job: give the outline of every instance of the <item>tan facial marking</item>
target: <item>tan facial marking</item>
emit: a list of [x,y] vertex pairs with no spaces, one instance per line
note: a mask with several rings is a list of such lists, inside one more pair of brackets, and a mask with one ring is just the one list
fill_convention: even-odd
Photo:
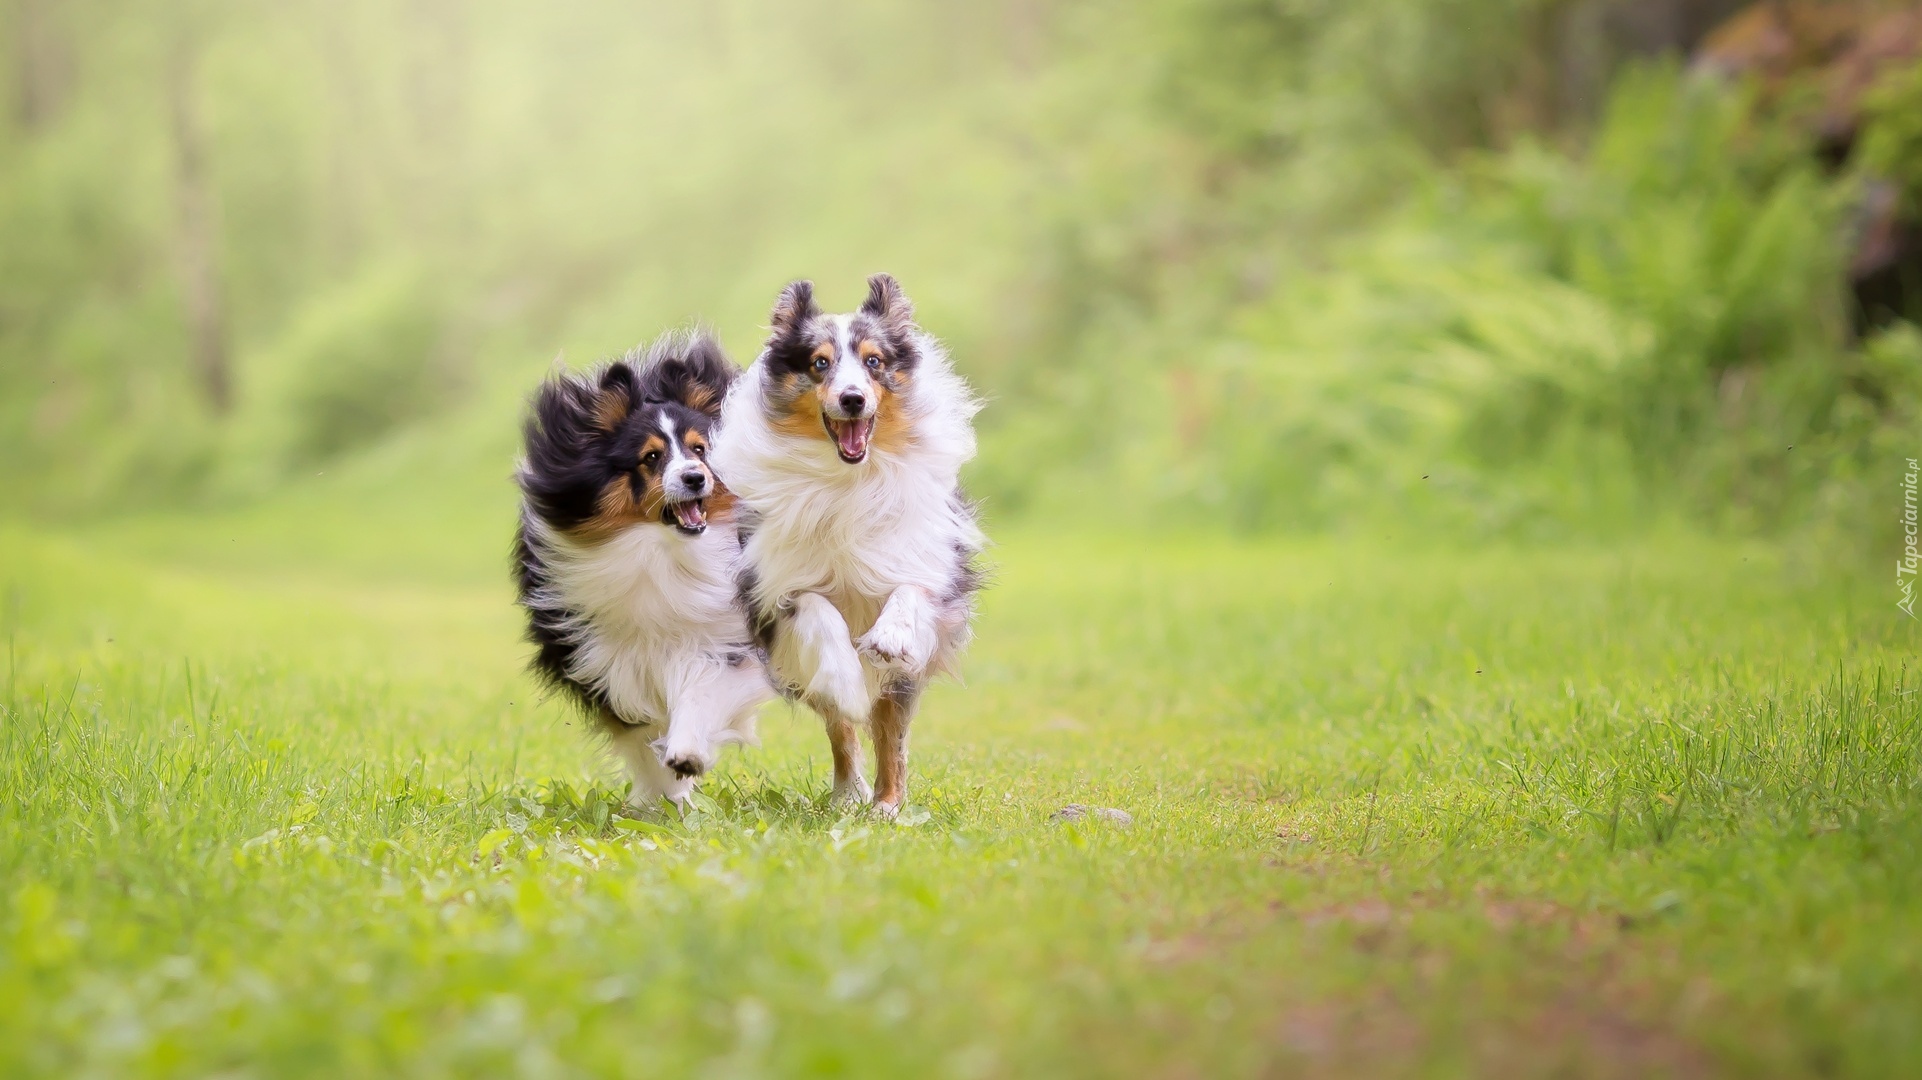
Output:
[[[657,470],[652,472],[643,470],[641,495],[637,498],[634,493],[632,473],[618,476],[606,483],[597,499],[595,515],[571,531],[576,538],[586,543],[602,543],[630,526],[658,520],[665,500]],[[651,451],[665,452],[666,442],[657,435],[648,437],[637,453],[636,464]]]
[[736,497],[716,480],[713,491],[705,501],[706,512],[710,524],[727,522],[732,519],[736,503]]
[[[796,373],[782,376],[787,406],[772,421],[772,427],[790,437],[820,439],[832,442],[832,438],[821,419],[829,404],[827,382],[815,383],[804,375]],[[869,392],[878,405],[871,445],[893,452],[901,451],[913,443],[913,429],[899,396],[912,382],[911,370],[887,372],[884,378],[876,378],[873,372],[866,373]],[[862,339],[856,350],[863,357],[882,355],[880,347],[870,339]],[[813,355],[832,358],[832,344],[822,344]]]
[[719,481],[700,452],[709,448],[704,434],[690,428],[683,436],[682,441],[693,466],[697,468],[713,482],[714,490],[718,491],[720,487]]
[[913,427],[906,413],[900,394],[911,381],[911,373],[905,370],[893,372],[888,383],[871,380],[877,396],[877,410],[875,427],[871,442],[876,447],[895,453],[905,449],[913,442]]
[[597,513],[572,531],[575,538],[588,543],[602,543],[628,527],[659,517],[662,501],[659,483],[653,479],[646,480],[640,499],[635,498],[629,476],[623,475],[610,480],[597,498]]
[[[783,433],[798,438],[825,437],[821,418],[823,403],[820,396],[825,384],[806,386],[812,392],[805,392],[799,387],[793,387],[793,393],[785,410],[773,420],[772,426]],[[796,376],[793,381],[800,382],[801,378]]]

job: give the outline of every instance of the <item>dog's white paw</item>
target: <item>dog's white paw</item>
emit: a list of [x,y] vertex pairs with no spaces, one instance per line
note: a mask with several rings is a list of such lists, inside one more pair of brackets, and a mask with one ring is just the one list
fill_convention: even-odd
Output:
[[865,806],[872,800],[872,787],[864,777],[857,775],[847,781],[835,783],[830,795],[829,804],[831,808],[839,810],[851,809]]
[[824,656],[806,690],[806,695],[829,706],[845,718],[856,720],[865,719],[872,705],[865,676],[857,655],[843,644],[840,650],[831,650]]
[[713,747],[698,740],[685,737],[676,738],[674,732],[653,742],[652,747],[663,765],[677,781],[686,781],[701,776],[716,764],[717,756]]
[[670,811],[678,816],[684,815],[688,808],[688,801],[694,787],[694,780],[672,780],[663,785],[636,786],[631,789],[625,802],[628,814],[647,820],[658,820]]
[[663,765],[679,779],[686,780],[701,776],[714,765],[714,754],[690,750],[681,751],[664,753],[662,757]]
[[891,604],[872,627],[856,643],[857,649],[881,666],[896,669],[912,677],[919,677],[925,672],[937,646],[937,635],[931,621],[914,617]]
[[690,786],[687,789],[665,795],[666,802],[671,806],[676,817],[685,818],[692,808],[691,798],[692,790]]

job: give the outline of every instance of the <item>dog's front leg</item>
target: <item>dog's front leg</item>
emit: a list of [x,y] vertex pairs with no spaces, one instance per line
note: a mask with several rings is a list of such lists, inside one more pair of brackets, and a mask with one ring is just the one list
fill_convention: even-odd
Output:
[[795,595],[791,603],[791,630],[799,647],[799,658],[807,679],[803,695],[844,719],[858,720],[868,713],[872,700],[859,656],[854,647],[849,629],[843,616],[826,597],[814,592]]
[[729,664],[722,657],[700,656],[682,666],[682,677],[671,695],[667,732],[653,744],[663,764],[678,777],[686,779],[700,776],[715,764],[721,747],[730,742],[754,742],[753,711],[771,696],[771,689],[758,666],[750,663]]
[[679,775],[663,763],[650,736],[660,729],[628,724],[615,720],[606,726],[609,736],[610,748],[621,761],[630,783],[627,805],[639,810],[656,810],[664,797],[678,807],[683,807],[695,783],[692,777]]
[[913,679],[919,679],[924,673],[939,644],[938,614],[933,598],[926,589],[916,586],[901,586],[893,591],[873,625],[856,643],[859,650],[883,666],[893,668]]

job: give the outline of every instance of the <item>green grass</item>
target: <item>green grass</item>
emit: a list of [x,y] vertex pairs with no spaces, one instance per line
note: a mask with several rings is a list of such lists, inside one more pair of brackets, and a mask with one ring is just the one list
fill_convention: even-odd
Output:
[[[917,725],[911,803],[901,825],[827,814],[825,743],[810,715],[770,708],[762,748],[731,754],[684,822],[616,819],[619,791],[565,711],[530,688],[504,582],[454,575],[413,586],[319,561],[223,556],[222,539],[85,536],[0,532],[9,657],[0,746],[0,1075],[1385,1075],[1896,1075],[1922,1056],[1922,679],[1909,663],[1919,637],[1885,588],[1798,549],[1667,537],[1630,546],[1427,551],[1418,536],[1339,543],[1092,539],[1031,532],[1004,539],[965,684],[940,687]],[[1070,801],[1129,810],[1134,827],[1048,820]]]

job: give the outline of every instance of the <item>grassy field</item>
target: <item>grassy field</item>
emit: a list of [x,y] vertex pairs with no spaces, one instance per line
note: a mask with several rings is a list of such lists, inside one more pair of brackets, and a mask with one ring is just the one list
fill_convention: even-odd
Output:
[[[1128,1075],[1897,1075],[1922,1058],[1922,679],[1910,663],[1919,636],[1883,583],[1834,569],[1817,552],[1674,537],[1627,546],[1426,551],[1419,536],[1308,544],[1004,535],[966,680],[933,693],[917,726],[911,811],[893,824],[825,813],[826,745],[810,715],[770,708],[762,748],[730,755],[686,821],[617,819],[618,790],[564,709],[532,692],[504,580],[457,572],[384,578],[347,561],[275,561],[268,550],[160,526],[65,536],[0,531],[8,661],[0,743],[0,1075]],[[1135,825],[1049,820],[1066,803],[1125,809]]]

